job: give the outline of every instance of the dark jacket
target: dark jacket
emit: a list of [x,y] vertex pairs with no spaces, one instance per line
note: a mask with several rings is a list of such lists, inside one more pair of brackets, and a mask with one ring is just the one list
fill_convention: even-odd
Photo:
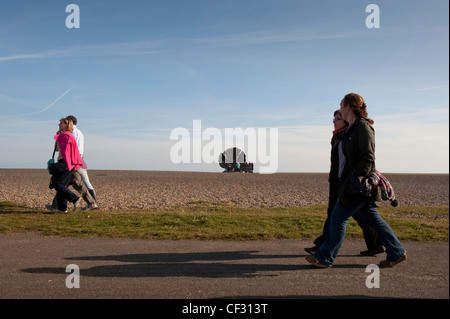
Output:
[[335,183],[339,181],[338,174],[339,168],[339,164],[338,145],[342,138],[345,134],[348,127],[346,127],[340,131],[337,132],[333,132],[333,135],[330,143],[331,145],[330,167],[329,178],[329,182],[331,183]]
[[[342,138],[342,146],[346,161],[345,169],[341,177],[341,182],[339,200],[341,204],[354,204],[362,200],[346,194],[348,181],[350,175],[367,177],[371,171],[375,170],[375,133],[371,124],[366,119],[357,119],[348,129]],[[374,198],[377,196],[374,193]]]
[[330,216],[332,210],[335,204],[338,199],[339,191],[339,176],[338,178],[339,164],[338,145],[343,135],[345,134],[347,127],[339,132],[334,132],[333,136],[331,140],[331,146],[330,169],[328,181],[329,181],[329,198],[327,216]]

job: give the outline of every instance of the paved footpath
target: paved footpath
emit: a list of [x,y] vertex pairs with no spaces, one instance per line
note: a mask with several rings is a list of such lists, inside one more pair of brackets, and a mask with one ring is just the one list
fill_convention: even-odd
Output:
[[[379,288],[368,288],[365,281],[376,285],[376,280],[368,280],[368,276],[374,277],[376,272],[366,272],[366,266],[377,263],[385,257],[360,257],[358,252],[365,249],[363,241],[346,239],[334,267],[330,269],[316,269],[309,265],[304,258],[306,254],[303,249],[311,245],[311,241],[298,240],[236,241],[185,241],[91,238],[46,237],[34,234],[0,235],[0,299],[42,298],[59,299],[103,299],[108,298],[161,299],[266,298],[423,298],[449,299],[449,243],[429,243],[403,242],[408,254],[408,260],[392,269],[379,269]],[[79,268],[79,277],[74,276],[78,273],[72,270]],[[79,284],[79,288],[66,287]]]

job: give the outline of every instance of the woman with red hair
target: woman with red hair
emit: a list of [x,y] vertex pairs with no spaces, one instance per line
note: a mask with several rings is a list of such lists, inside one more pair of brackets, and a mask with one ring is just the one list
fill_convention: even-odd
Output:
[[343,119],[349,123],[349,127],[338,144],[339,162],[338,178],[340,183],[338,199],[331,213],[329,230],[324,243],[315,251],[314,256],[307,256],[306,260],[316,267],[327,268],[331,267],[337,256],[344,239],[348,220],[352,215],[357,214],[370,226],[376,231],[379,240],[386,250],[386,260],[380,261],[380,266],[391,267],[407,259],[405,248],[401,244],[392,229],[378,213],[375,202],[376,194],[363,198],[353,193],[350,186],[352,180],[356,177],[368,177],[371,172],[375,171],[375,134],[372,126],[373,120],[368,118],[367,107],[362,97],[354,93],[350,93],[343,98],[340,104],[340,111]]

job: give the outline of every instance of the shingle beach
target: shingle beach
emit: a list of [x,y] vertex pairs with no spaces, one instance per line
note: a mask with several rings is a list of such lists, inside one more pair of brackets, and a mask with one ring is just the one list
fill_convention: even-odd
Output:
[[[150,171],[89,170],[89,176],[92,184],[96,190],[101,210],[120,209],[140,209],[173,206],[185,206],[201,202],[228,203],[238,207],[291,207],[321,204],[327,204],[328,194],[328,173],[287,173],[265,174],[182,172]],[[51,202],[56,191],[49,189],[50,174],[44,169],[0,169],[0,201],[10,201],[24,204],[28,207],[42,209]],[[418,206],[449,206],[449,174],[385,174],[393,186],[397,198],[401,205]],[[386,201],[379,205],[389,205]]]

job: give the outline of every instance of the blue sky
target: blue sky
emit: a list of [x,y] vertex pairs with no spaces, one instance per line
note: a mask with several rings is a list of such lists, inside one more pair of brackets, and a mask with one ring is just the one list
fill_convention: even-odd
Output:
[[[253,128],[278,128],[278,172],[328,172],[333,113],[346,93],[355,92],[363,96],[368,106],[369,116],[375,120],[377,168],[383,172],[398,173],[449,173],[449,4],[447,0],[415,1],[352,1],[248,0],[84,1],[42,1],[19,0],[0,2],[0,168],[44,168],[53,148],[53,136],[60,118],[72,114],[76,115],[86,140],[85,158],[90,169],[179,170],[221,172],[217,164],[196,163],[174,164],[169,154],[176,141],[169,139],[174,128],[193,129],[193,120],[200,120],[203,128]],[[80,28],[67,29],[65,8],[73,2],[80,8]],[[380,28],[366,28],[366,5],[377,4],[380,10]]]

